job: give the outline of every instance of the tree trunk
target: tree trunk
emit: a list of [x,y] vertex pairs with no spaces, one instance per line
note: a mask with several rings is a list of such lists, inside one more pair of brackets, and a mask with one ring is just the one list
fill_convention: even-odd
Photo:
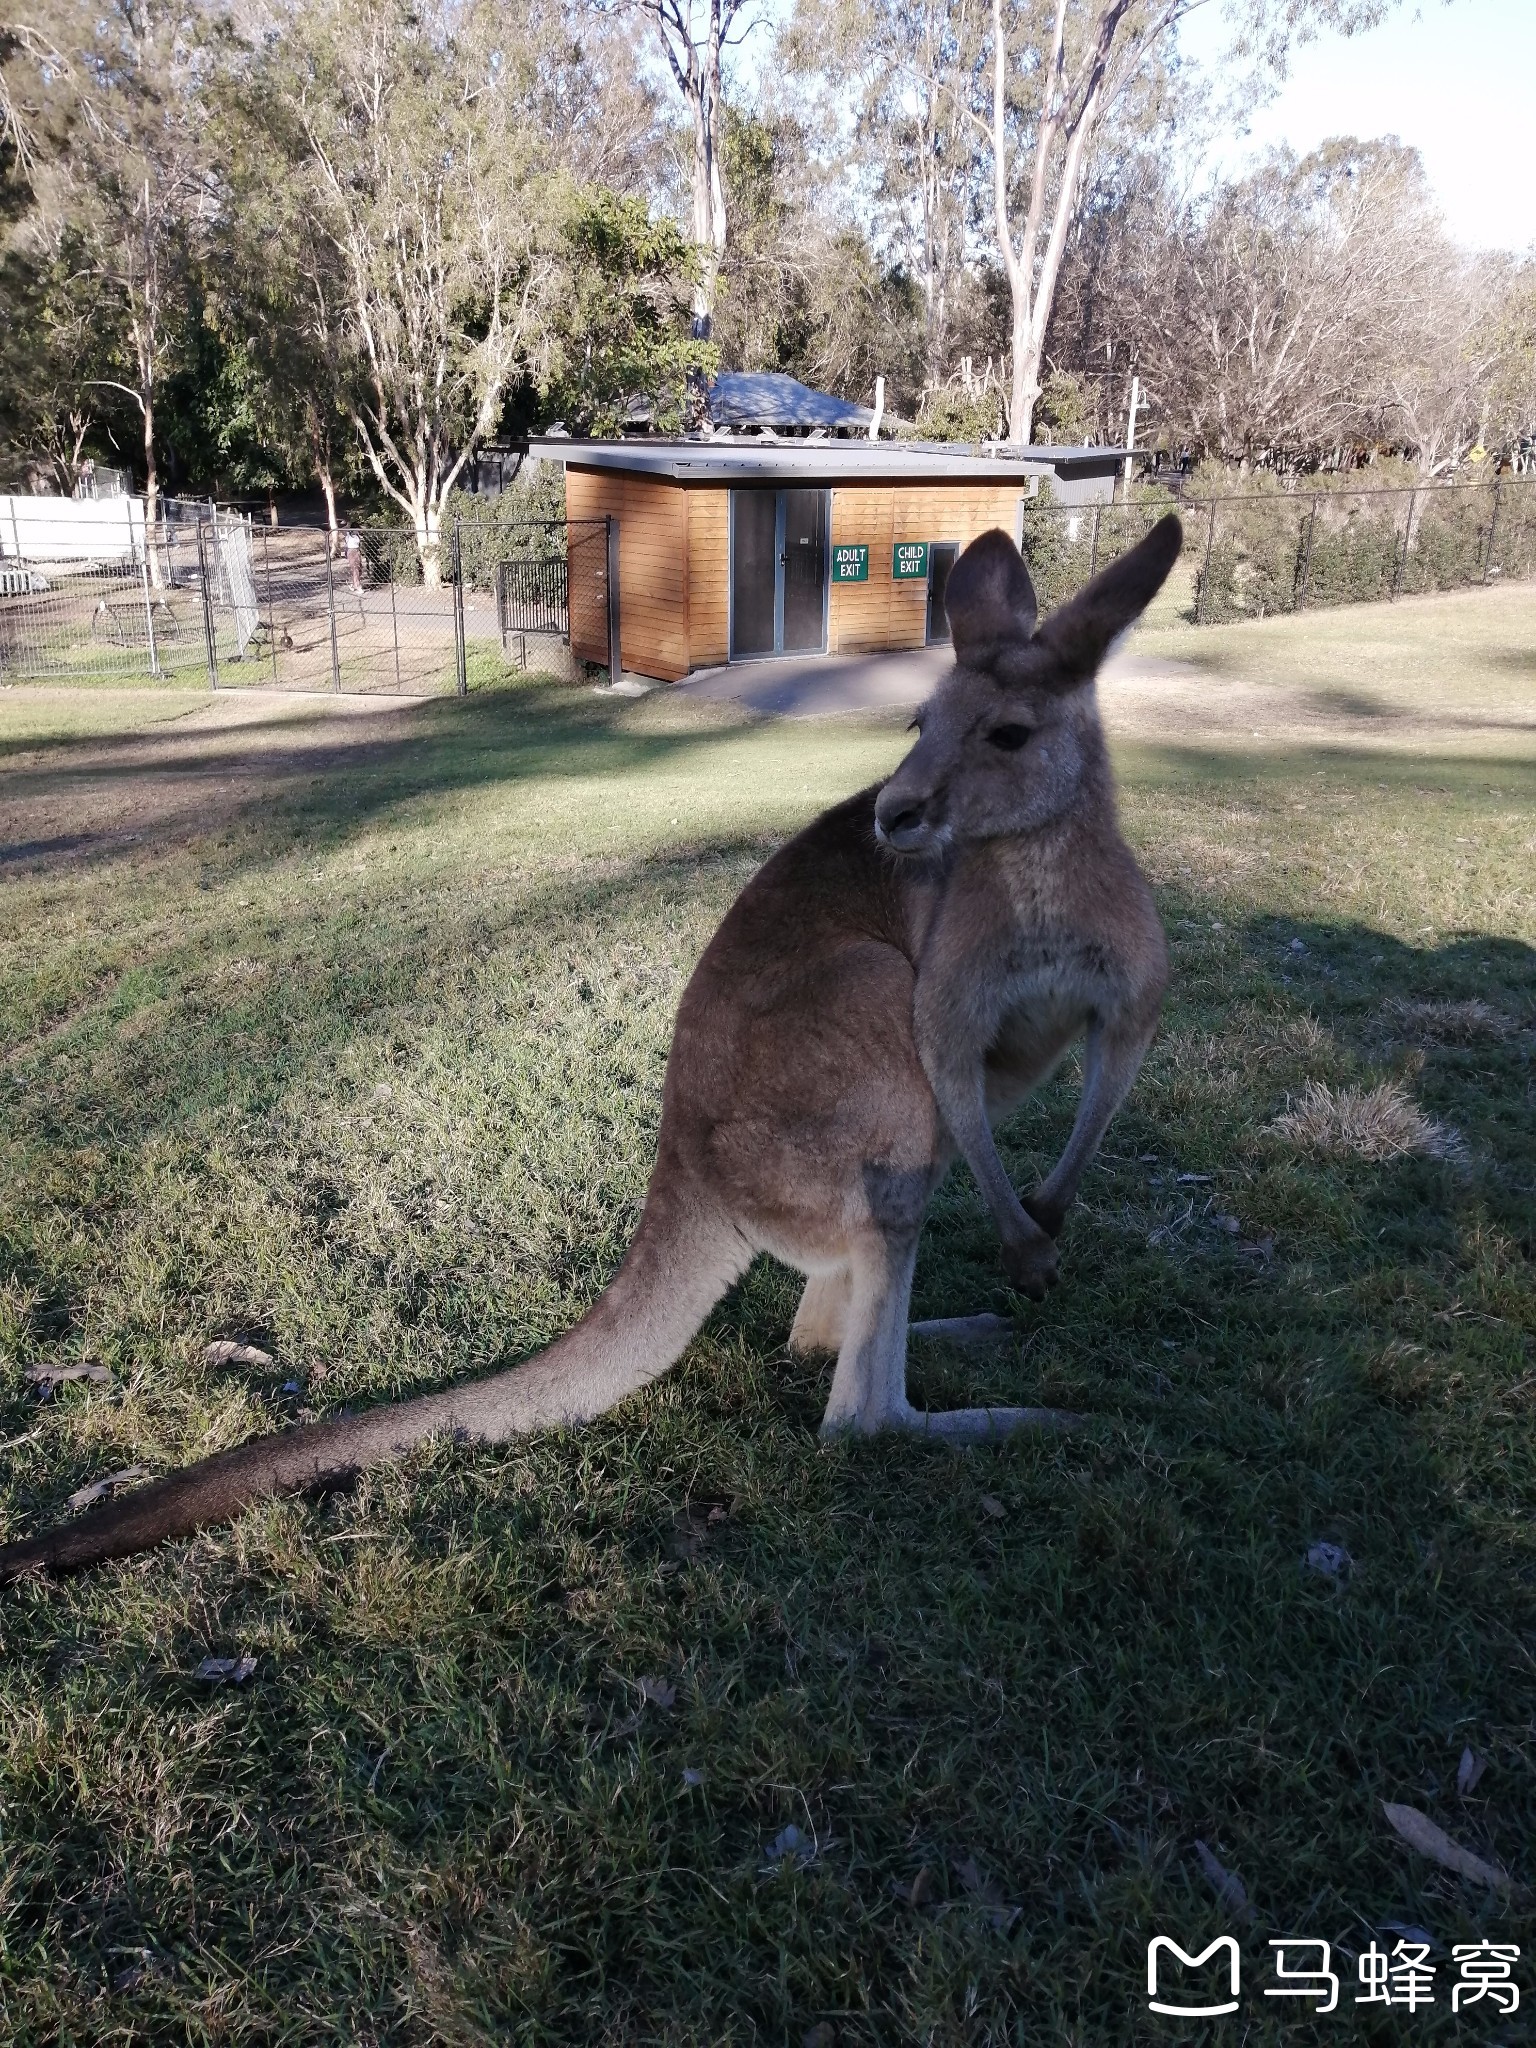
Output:
[[1034,406],[1040,394],[1040,345],[1034,337],[1027,303],[1020,305],[1021,291],[1015,285],[1011,342],[1011,379],[1008,426],[1010,442],[1027,445],[1031,438]]
[[154,435],[153,399],[146,395],[142,399],[143,437],[146,473],[145,504],[145,547],[150,583],[158,590],[163,586],[157,546],[159,515],[159,487]]
[[333,559],[336,554],[339,535],[334,483],[329,463],[323,459],[316,462],[316,470],[325,501],[328,532],[328,545]]
[[415,535],[424,588],[436,590],[441,586],[440,535],[441,507],[424,497],[418,500],[414,518]]

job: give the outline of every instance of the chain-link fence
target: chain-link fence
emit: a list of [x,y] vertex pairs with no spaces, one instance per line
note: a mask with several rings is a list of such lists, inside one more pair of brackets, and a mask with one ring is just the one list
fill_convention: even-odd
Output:
[[618,659],[616,596],[606,581],[615,528],[608,520],[456,523],[443,533],[430,571],[408,530],[375,526],[270,528],[237,511],[167,500],[148,539],[141,500],[118,500],[113,523],[65,518],[66,501],[43,501],[44,513],[10,517],[0,547],[0,675],[41,680],[200,679],[216,688],[249,687],[420,695],[466,690],[520,667],[573,673]]
[[[239,512],[172,498],[147,534],[141,499],[94,501],[0,499],[0,676],[44,680],[203,679],[212,685],[422,695],[474,688],[519,667],[575,675],[600,666],[618,675],[617,522],[466,520],[444,530],[431,574],[410,531],[394,526],[268,527]],[[1184,616],[1208,624],[1536,576],[1536,478],[1505,477],[1482,484],[1372,490],[1269,491],[1185,502]],[[1146,533],[1170,502],[1158,493],[1126,503],[1062,507],[1045,497],[1023,501],[1021,543],[1043,606],[1057,604]]]
[[[1197,624],[1212,624],[1474,586],[1536,575],[1536,478],[1506,477],[1479,485],[1438,485],[1407,489],[1283,491],[1183,500],[1188,586],[1185,615]],[[1059,602],[1142,536],[1173,503],[1158,495],[1124,504],[1073,507],[1026,499],[1022,519],[1022,547],[1044,607]]]
[[1193,551],[1198,550],[1192,614],[1197,623],[1217,623],[1510,581],[1536,573],[1536,479],[1508,477],[1480,484],[1380,490],[1343,488],[1227,497],[1184,505]]

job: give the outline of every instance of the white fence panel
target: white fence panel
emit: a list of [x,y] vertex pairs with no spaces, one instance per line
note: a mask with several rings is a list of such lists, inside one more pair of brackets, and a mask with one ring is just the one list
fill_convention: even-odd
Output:
[[15,494],[0,496],[0,557],[22,560],[42,568],[68,563],[133,564],[143,562],[145,541],[145,507],[143,497],[131,496],[84,500]]

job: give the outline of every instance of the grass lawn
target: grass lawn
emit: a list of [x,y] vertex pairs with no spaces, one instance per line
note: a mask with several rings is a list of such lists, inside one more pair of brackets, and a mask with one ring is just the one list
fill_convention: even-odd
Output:
[[[0,2036],[36,2042],[1106,2044],[1186,2038],[1145,2009],[1148,1938],[1243,1940],[1242,2041],[1521,2041],[1536,1998],[1536,1458],[1536,832],[1530,723],[1536,592],[1503,590],[1143,642],[1211,665],[1212,727],[1137,695],[1116,721],[1126,827],[1157,885],[1176,965],[1163,1033],[1066,1230],[1062,1284],[1043,1309],[1009,1297],[988,1220],[963,1169],[935,1202],[913,1312],[1016,1311],[1016,1338],[991,1352],[916,1351],[918,1400],[1049,1403],[1089,1415],[1083,1434],[974,1450],[817,1442],[829,1370],[785,1353],[795,1279],[760,1261],[661,1385],[591,1430],[486,1453],[441,1446],[327,1501],[270,1504],[228,1529],[72,1581],[0,1594]],[[531,682],[391,713],[353,746],[277,755],[269,786],[218,798],[233,747],[188,716],[133,737],[100,691],[46,719],[19,690],[1,695],[0,929],[0,1531],[30,1531],[103,1472],[172,1466],[300,1414],[421,1390],[522,1357],[571,1324],[621,1256],[649,1168],[670,1019],[694,957],[756,862],[804,818],[899,758],[902,718],[768,724],[662,693],[634,703]],[[1355,2003],[1357,1950],[1429,1932],[1437,2002],[1410,2015]],[[1520,1941],[1521,2012],[1450,2011],[1453,1942]],[[1381,1802],[1410,1804],[1527,1889],[1499,1892],[1437,1868],[1388,1830]],[[1264,1997],[1277,1936],[1335,1943],[1339,2012]],[[1064,1141],[1075,1097],[1068,1073],[1009,1126],[1003,1151],[1022,1186]],[[1346,1102],[1389,1083],[1410,1150],[1339,1138],[1316,1083]],[[1261,741],[1213,716],[1234,685],[1270,695]],[[35,1400],[26,1369],[90,1361],[112,1374]],[[251,1654],[242,1686],[200,1683],[200,1660]],[[205,1364],[220,1337],[258,1345],[271,1365]],[[1219,1894],[1196,1842],[1246,1887],[1248,1913]],[[1348,1554],[1332,1575],[1303,1563],[1319,1543]],[[101,807],[133,827],[89,843]],[[815,1854],[769,1855],[792,1825]],[[1487,1768],[1459,1793],[1464,1749]]]

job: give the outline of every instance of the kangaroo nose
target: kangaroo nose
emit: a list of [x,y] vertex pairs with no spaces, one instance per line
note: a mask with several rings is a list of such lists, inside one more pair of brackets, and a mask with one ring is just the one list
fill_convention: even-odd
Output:
[[906,833],[922,827],[924,820],[923,816],[924,808],[921,803],[908,802],[903,804],[883,807],[879,815],[882,827],[890,834]]
[[900,853],[920,851],[929,844],[932,834],[927,815],[930,800],[926,797],[912,797],[889,791],[878,802],[876,808],[877,835],[888,848]]

